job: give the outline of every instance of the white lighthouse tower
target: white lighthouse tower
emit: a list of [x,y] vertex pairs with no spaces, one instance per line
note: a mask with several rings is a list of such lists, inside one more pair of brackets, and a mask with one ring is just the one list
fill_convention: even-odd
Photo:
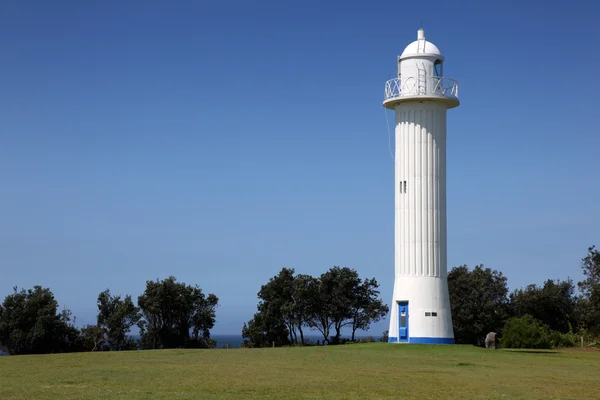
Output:
[[386,82],[383,106],[395,111],[395,279],[390,317],[389,342],[406,343],[452,344],[454,339],[447,283],[446,177],[446,111],[459,105],[457,81],[443,77],[443,56],[434,44],[426,40],[423,29],[419,29],[416,41],[409,44],[398,58],[398,77]]

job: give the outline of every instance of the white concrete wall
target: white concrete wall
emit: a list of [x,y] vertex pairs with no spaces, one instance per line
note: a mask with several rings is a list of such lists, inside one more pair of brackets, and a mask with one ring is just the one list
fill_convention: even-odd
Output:
[[[395,153],[396,199],[396,254],[397,276],[429,276],[440,277],[446,268],[446,153],[446,108],[443,104],[430,101],[400,103],[396,108],[396,149]],[[406,192],[404,192],[404,182],[406,182]]]
[[[409,337],[453,338],[453,334],[447,287],[446,184],[446,106],[441,102],[417,100],[399,103],[396,107],[395,198],[395,281],[389,333],[390,338],[398,336],[397,301],[409,301]],[[424,312],[437,312],[437,317],[426,317]]]

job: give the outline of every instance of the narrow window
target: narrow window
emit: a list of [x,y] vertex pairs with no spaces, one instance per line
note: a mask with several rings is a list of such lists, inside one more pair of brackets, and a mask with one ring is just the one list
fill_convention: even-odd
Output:
[[434,76],[439,77],[443,77],[443,66],[442,61],[438,59],[434,63]]
[[400,193],[406,193],[406,181],[401,181],[399,185],[399,189]]

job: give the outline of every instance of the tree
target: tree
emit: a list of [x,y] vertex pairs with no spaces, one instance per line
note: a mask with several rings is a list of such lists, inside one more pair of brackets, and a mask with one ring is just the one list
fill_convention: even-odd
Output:
[[134,305],[131,296],[127,295],[123,300],[120,296],[115,296],[111,295],[110,290],[107,289],[99,294],[97,302],[98,308],[97,325],[104,333],[105,337],[105,341],[111,350],[129,350],[135,348],[135,344],[131,337],[127,336],[131,328],[139,323],[141,316],[140,309]]
[[288,328],[281,318],[270,318],[271,316],[266,312],[257,312],[252,319],[243,325],[242,332],[242,336],[244,339],[244,347],[270,347],[274,344],[279,347],[280,346],[289,345],[290,343]]
[[[251,320],[244,324],[242,335],[246,340],[246,346],[253,347],[271,346],[273,342],[278,346],[292,344],[305,343],[303,327],[306,323],[308,310],[315,291],[316,280],[308,275],[294,275],[295,269],[283,268],[280,272],[263,285],[257,294],[259,301],[257,308],[257,312]],[[288,335],[285,339],[281,335]],[[300,337],[298,341],[298,332]]]
[[106,342],[106,334],[103,328],[102,328],[97,325],[87,325],[81,329],[81,333],[82,345],[84,351],[89,351],[108,350],[109,346],[105,346]]
[[293,310],[293,314],[296,325],[300,334],[302,344],[305,344],[304,332],[302,327],[307,325],[309,318],[311,307],[311,301],[316,295],[318,288],[318,280],[311,276],[306,274],[300,274],[295,277],[294,282],[294,288],[293,301],[294,305]]
[[296,316],[296,310],[294,297],[295,285],[294,269],[284,268],[277,275],[269,279],[269,283],[262,285],[258,295],[260,301],[258,307],[262,321],[270,321],[275,332],[280,332],[278,325],[284,324],[289,336],[289,343],[293,344],[297,343],[296,327],[301,323]]
[[582,321],[585,328],[593,330],[600,330],[600,252],[593,246],[588,248],[588,254],[582,260],[582,268],[585,279],[577,283],[582,296],[579,306]]
[[193,287],[176,281],[175,277],[171,276],[161,281],[147,281],[144,293],[138,297],[138,304],[141,310],[143,318],[139,325],[143,348],[149,349],[168,348],[207,347],[214,347],[215,343],[210,337],[210,329],[214,326],[216,319],[215,310],[218,305],[218,298],[213,293],[206,296],[198,286]]
[[[377,298],[379,294],[378,285],[375,279],[366,279],[363,283],[356,270],[345,267],[335,266],[320,276],[307,306],[307,317],[306,324],[313,329],[317,329],[323,336],[325,342],[335,344],[340,342],[342,328],[348,326],[352,327],[352,341],[357,329],[368,329],[371,323],[379,320],[385,316],[389,310],[388,306],[384,304],[382,300]],[[336,332],[331,336],[332,328]]]
[[529,285],[524,289],[516,289],[510,296],[511,311],[513,316],[520,317],[527,315],[527,314],[540,321],[552,330],[564,333],[571,331],[575,322],[575,315],[577,300],[574,294],[575,286],[571,280],[563,281],[547,280],[541,288],[533,284]]
[[385,330],[379,340],[381,342],[386,342],[387,344],[389,337],[389,331],[387,330]]
[[[277,345],[305,343],[303,327],[319,330],[326,343],[340,343],[342,327],[348,326],[352,327],[352,340],[354,340],[356,329],[368,329],[371,323],[378,321],[386,315],[389,310],[379,297],[378,284],[374,278],[362,281],[355,270],[345,267],[335,266],[317,278],[307,275],[294,275],[294,269],[284,268],[266,284],[262,286],[258,294],[259,302],[257,306],[258,311],[251,320],[244,324],[242,331],[247,346],[261,347],[265,345],[271,346],[273,342]],[[283,334],[287,335],[286,339],[281,338]],[[301,338],[298,342],[298,332]]]
[[[295,298],[297,287],[294,269],[283,268],[278,274],[269,279],[267,283],[262,285],[257,295],[259,302],[257,306],[257,312],[251,320],[243,324],[242,333],[246,347],[269,347],[273,345],[280,346],[297,343],[296,327],[301,330],[302,320],[297,316],[298,310]],[[301,332],[301,340],[304,345],[304,339]]]
[[35,285],[33,289],[17,291],[17,287],[14,288],[14,293],[6,297],[0,308],[0,342],[9,349],[10,354],[38,354],[77,351],[80,347],[79,332],[71,323],[71,313],[67,308],[58,313],[58,303],[50,289]]
[[455,341],[456,343],[481,345],[487,333],[491,331],[500,332],[508,315],[508,296],[507,279],[501,272],[477,265],[471,272],[465,264],[452,269],[448,275],[448,285]]
[[[317,285],[307,307],[308,311],[308,318],[306,322],[309,327],[318,330],[323,336],[325,342],[337,344],[341,336],[341,329],[352,322],[354,316],[352,306],[357,303],[358,292],[361,281],[356,271],[347,267],[334,266],[318,278]],[[335,335],[330,339],[332,327],[335,331]]]
[[389,311],[389,307],[383,303],[383,300],[378,298],[379,294],[379,285],[373,277],[372,279],[365,279],[359,286],[351,306],[352,316],[352,333],[351,340],[355,341],[355,333],[357,329],[368,330],[371,323],[375,323],[385,317]]

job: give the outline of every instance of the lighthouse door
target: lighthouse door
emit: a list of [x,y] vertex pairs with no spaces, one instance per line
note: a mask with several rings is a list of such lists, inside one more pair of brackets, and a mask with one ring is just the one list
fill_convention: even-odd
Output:
[[399,342],[408,342],[408,330],[409,326],[408,311],[408,302],[399,302],[398,305],[399,329],[399,339],[398,337]]

